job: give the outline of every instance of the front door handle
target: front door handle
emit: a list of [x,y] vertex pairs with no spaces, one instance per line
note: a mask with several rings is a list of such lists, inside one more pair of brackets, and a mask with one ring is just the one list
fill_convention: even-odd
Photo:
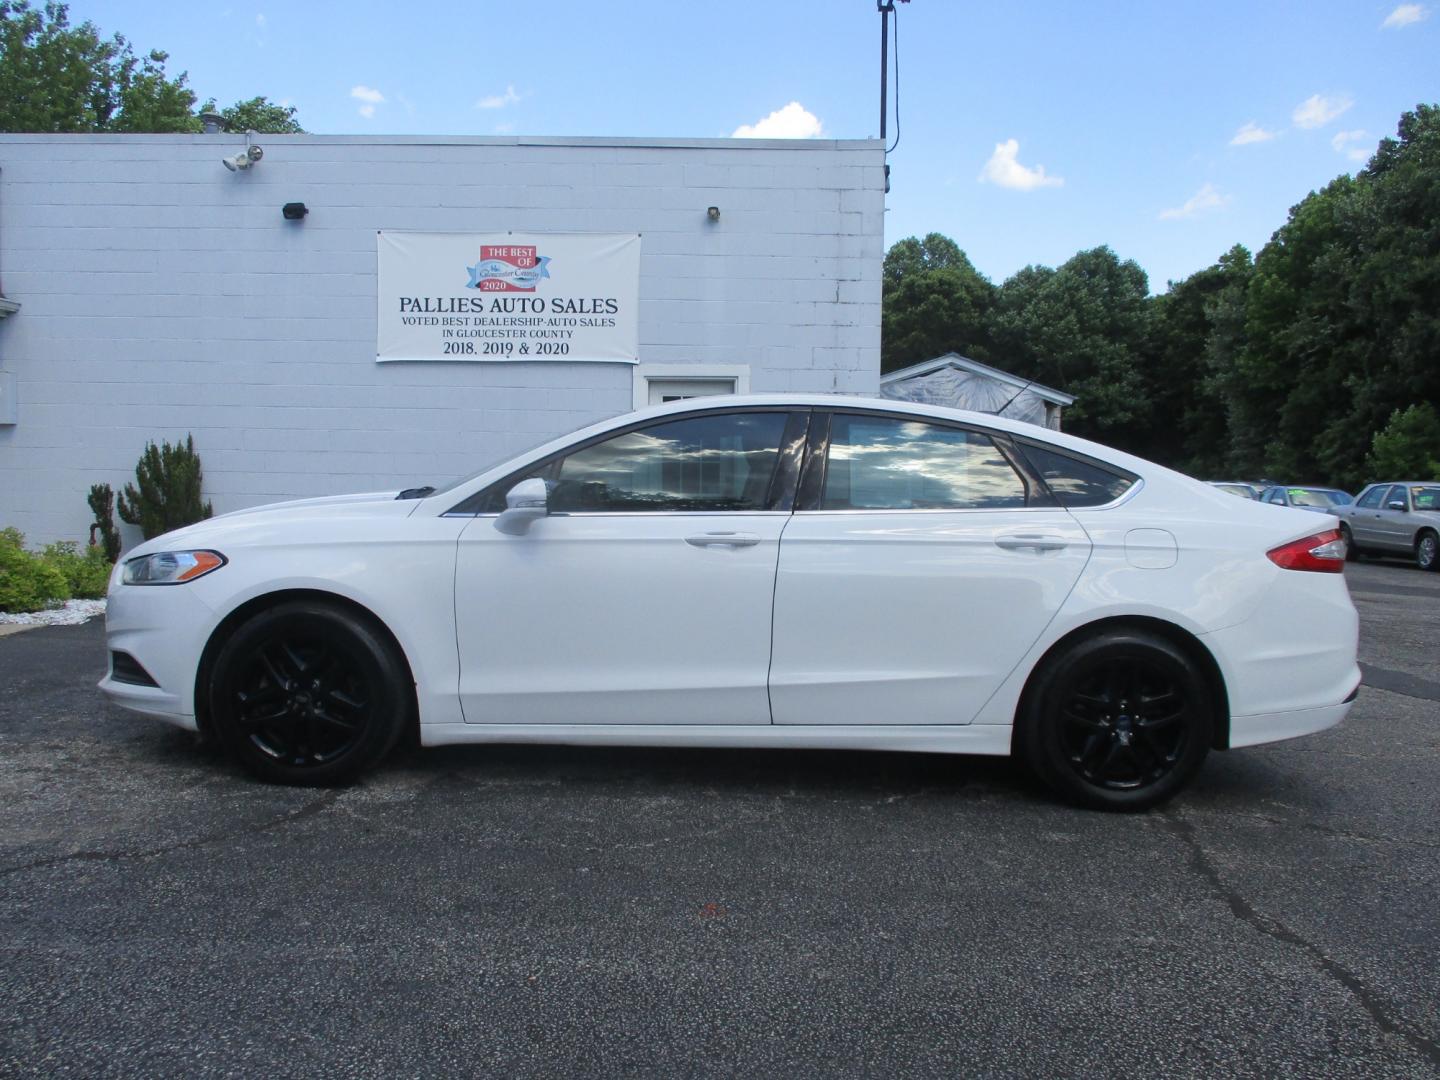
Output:
[[1037,551],[1043,551],[1062,550],[1068,546],[1068,542],[1062,538],[1035,534],[1015,534],[996,537],[994,542],[997,546],[1005,550],[1018,550],[1029,549]]
[[753,546],[759,543],[761,539],[759,535],[747,533],[723,532],[714,532],[695,536],[686,537],[685,542],[693,546],[705,548],[712,547],[730,547],[735,548]]

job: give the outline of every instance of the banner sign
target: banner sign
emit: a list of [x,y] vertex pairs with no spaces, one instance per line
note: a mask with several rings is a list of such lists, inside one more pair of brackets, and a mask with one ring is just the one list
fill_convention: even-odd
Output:
[[639,235],[523,234],[485,235],[401,232],[379,232],[377,361],[455,360],[460,361],[544,360],[638,362]]

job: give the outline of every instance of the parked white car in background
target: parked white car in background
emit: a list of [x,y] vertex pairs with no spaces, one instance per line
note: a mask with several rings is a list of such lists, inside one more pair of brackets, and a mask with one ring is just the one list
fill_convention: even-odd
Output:
[[377,763],[412,724],[423,744],[515,742],[747,747],[822,747],[1019,755],[1054,788],[1084,805],[1137,810],[1171,796],[1196,773],[1210,748],[1239,747],[1316,732],[1341,721],[1355,696],[1357,618],[1341,572],[1345,553],[1333,520],[1247,501],[1139,459],[1022,422],[910,403],[821,396],[751,396],[687,400],[604,422],[444,488],[304,500],[224,515],[144,543],[116,566],[106,619],[112,667],[100,686],[116,702],[216,736],[251,770],[270,781],[340,782]]

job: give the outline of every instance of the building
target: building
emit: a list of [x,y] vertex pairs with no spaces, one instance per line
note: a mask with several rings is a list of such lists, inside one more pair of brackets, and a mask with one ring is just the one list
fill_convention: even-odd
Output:
[[[727,391],[878,392],[884,194],[883,147],[879,141],[826,141],[260,136],[0,135],[0,526],[18,526],[33,543],[86,537],[90,518],[84,496],[93,482],[123,486],[148,440],[194,438],[216,513],[286,498],[437,483],[579,426],[664,398]],[[504,306],[521,323],[533,295],[570,288],[541,322],[582,328],[533,333],[591,335],[592,345],[571,351],[568,340],[485,357],[488,337],[527,330],[449,328],[466,304]]]
[[1060,430],[1063,410],[1076,400],[1072,396],[954,353],[949,354],[893,371],[881,377],[881,394],[886,398],[926,403],[989,413],[1004,411],[1004,416],[1026,421],[1054,430]]

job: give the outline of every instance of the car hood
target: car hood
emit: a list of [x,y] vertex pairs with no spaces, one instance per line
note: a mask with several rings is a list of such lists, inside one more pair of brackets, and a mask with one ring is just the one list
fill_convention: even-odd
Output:
[[128,559],[159,551],[206,547],[222,548],[228,542],[250,542],[272,538],[279,532],[308,532],[312,527],[322,531],[327,524],[340,520],[381,517],[392,518],[409,516],[419,504],[418,499],[397,500],[397,490],[311,498],[266,504],[230,512],[166,533],[145,542],[126,553],[124,558]]

